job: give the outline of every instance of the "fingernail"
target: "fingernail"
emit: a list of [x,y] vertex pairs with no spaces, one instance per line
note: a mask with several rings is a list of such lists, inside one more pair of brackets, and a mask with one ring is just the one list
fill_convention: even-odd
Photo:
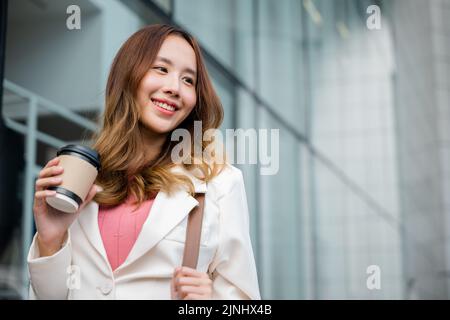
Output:
[[96,189],[98,193],[99,192],[103,191],[103,188],[100,186],[96,185]]

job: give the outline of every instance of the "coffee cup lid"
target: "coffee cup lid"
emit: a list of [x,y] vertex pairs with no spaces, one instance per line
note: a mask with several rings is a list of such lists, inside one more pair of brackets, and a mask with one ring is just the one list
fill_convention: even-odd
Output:
[[58,150],[57,152],[57,156],[62,155],[60,154],[74,153],[78,154],[82,156],[94,166],[99,170],[100,168],[100,157],[97,151],[94,150],[88,147],[80,145],[66,145]]

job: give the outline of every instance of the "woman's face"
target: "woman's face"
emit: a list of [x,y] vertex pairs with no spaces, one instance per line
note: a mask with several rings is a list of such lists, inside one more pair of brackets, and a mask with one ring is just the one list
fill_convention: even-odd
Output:
[[187,117],[194,107],[197,101],[196,92],[196,61],[195,52],[186,40],[179,36],[173,35],[169,35],[164,41],[153,64],[140,83],[137,93],[137,101],[140,108],[140,122],[148,131],[151,135],[155,134],[158,135],[168,133],[174,129]]

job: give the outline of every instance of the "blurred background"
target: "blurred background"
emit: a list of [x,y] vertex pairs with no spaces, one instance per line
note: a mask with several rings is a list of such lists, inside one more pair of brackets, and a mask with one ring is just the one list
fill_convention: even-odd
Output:
[[[260,175],[261,164],[239,165],[244,174],[251,219],[251,233],[262,297],[266,299],[448,299],[450,294],[450,0],[238,0],[15,0],[2,3],[1,57],[3,86],[0,125],[0,299],[26,299],[28,286],[26,257],[34,230],[32,203],[36,175],[45,163],[54,156],[57,148],[68,143],[87,143],[86,137],[98,128],[95,119],[102,112],[106,80],[113,57],[123,42],[142,26],[155,23],[177,24],[190,32],[200,41],[210,74],[225,109],[225,120],[221,129],[232,128],[280,129],[279,170],[276,175]],[[80,10],[80,29],[69,30],[67,8],[75,3]]]

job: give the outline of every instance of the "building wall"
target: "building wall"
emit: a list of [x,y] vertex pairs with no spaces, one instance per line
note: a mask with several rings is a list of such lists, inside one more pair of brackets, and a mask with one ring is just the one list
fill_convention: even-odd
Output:
[[448,92],[448,84],[442,76],[448,68],[448,62],[441,49],[449,46],[448,38],[442,37],[442,30],[447,23],[441,15],[448,6],[448,2],[434,1],[429,2],[400,0],[393,3],[394,38],[397,68],[396,77],[396,110],[398,133],[401,202],[403,222],[405,227],[404,238],[404,267],[407,297],[430,298],[445,298],[449,295],[446,275],[448,250],[447,245],[446,217],[443,199],[445,191],[442,187],[445,179],[442,173],[442,152],[445,148],[446,133],[444,128],[448,126],[448,113],[443,114],[448,107],[448,101],[442,93]]
[[440,274],[447,279],[447,297],[449,296],[450,286],[450,185],[450,86],[450,22],[447,18],[450,13],[450,2],[441,0],[432,2],[430,12],[432,19],[431,30],[431,34],[433,53],[432,59],[434,68],[434,93],[436,97],[436,110],[438,134],[437,135],[440,176],[438,188],[441,194],[441,204],[440,209],[444,215],[443,219],[445,232],[443,241],[439,241],[439,245],[443,245],[443,253],[446,258],[445,265],[445,271]]
[[[60,10],[56,12],[49,10],[46,19],[38,15],[41,10],[28,1],[11,1],[9,7],[8,32],[5,58],[5,78],[38,94],[58,104],[73,110],[79,110],[97,107],[102,103],[100,75],[102,52],[101,47],[92,45],[102,36],[98,10],[88,1],[80,5],[83,9],[81,13],[82,30],[68,30],[66,26],[66,17],[64,4],[61,4]],[[27,109],[16,108],[12,111],[19,115],[27,115]],[[29,14],[25,16],[20,14],[21,10],[28,10]]]
[[[315,207],[313,212],[315,216],[316,258],[317,273],[315,281],[317,298],[342,298],[385,299],[402,297],[401,258],[401,225],[397,195],[395,129],[393,121],[393,52],[391,46],[391,27],[385,19],[380,30],[369,30],[366,25],[366,6],[356,1],[316,1],[316,7],[321,15],[320,22],[307,21],[306,26],[308,30],[306,38],[308,48],[307,63],[310,67],[310,133],[312,144],[321,154],[314,159],[311,169],[314,173]],[[368,277],[367,270],[372,265],[379,267],[381,274],[381,290],[369,290],[366,281]]]
[[[233,1],[225,2],[196,0],[187,4],[182,1],[175,1],[175,19],[196,35],[207,50],[235,74],[244,86],[229,86],[229,94],[237,93],[237,98],[229,109],[237,112],[233,127],[280,128],[280,171],[274,176],[261,176],[256,166],[242,165],[249,186],[252,230],[262,291],[265,298],[287,299],[298,298],[402,298],[401,239],[401,225],[397,191],[394,114],[393,77],[394,73],[391,28],[387,22],[383,29],[372,33],[365,26],[365,7],[356,1],[313,1],[314,7],[321,16],[320,23],[316,22],[304,2],[294,1]],[[383,282],[381,291],[367,290],[367,267],[374,264],[381,268]],[[347,28],[348,34],[338,28],[338,22]],[[199,8],[208,13],[200,17],[197,12]]]
[[[11,3],[7,40],[5,68],[5,78],[53,102],[72,110],[81,111],[94,111],[102,108],[104,100],[104,90],[111,63],[120,46],[129,35],[144,25],[144,21],[120,1],[112,1],[107,4],[103,1],[85,0],[78,2],[81,15],[81,30],[69,30],[66,26],[66,19],[69,15],[64,12],[68,4],[61,3],[58,10],[48,8],[45,19],[38,15],[41,10],[28,1],[19,0]],[[7,110],[11,116],[19,115],[24,116],[28,113],[26,106],[16,106]],[[23,16],[18,13],[25,7],[29,7],[27,16]]]

